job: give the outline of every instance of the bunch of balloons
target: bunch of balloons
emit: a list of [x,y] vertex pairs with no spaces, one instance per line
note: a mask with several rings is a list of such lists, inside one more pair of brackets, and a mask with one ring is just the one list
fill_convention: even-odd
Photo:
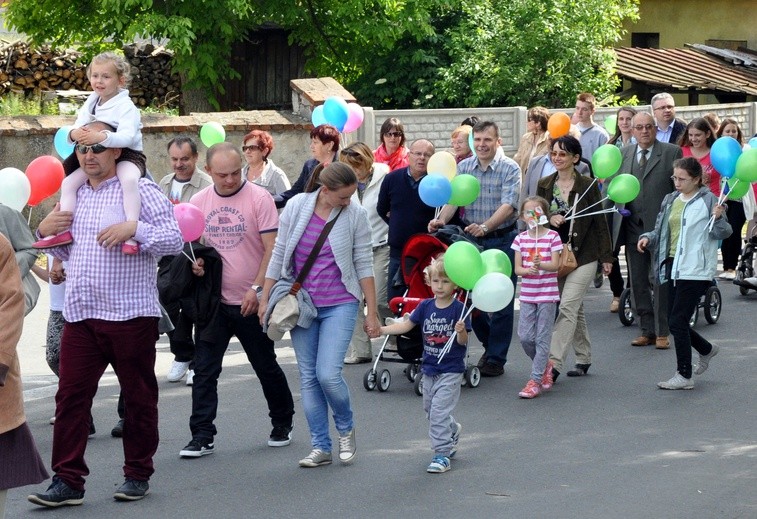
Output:
[[0,170],[0,202],[21,212],[25,205],[35,206],[45,199],[58,191],[65,175],[63,166],[58,158],[48,155],[35,158],[27,167],[25,173],[15,168],[4,168]]
[[713,166],[723,179],[723,185],[721,197],[721,202],[726,197],[732,200],[739,200],[748,192],[752,183],[757,182],[757,148],[750,147],[743,151],[740,145],[733,137],[724,136],[719,138],[714,142],[710,151],[710,157]]
[[440,207],[448,203],[457,206],[465,206],[475,201],[480,192],[480,183],[477,178],[469,174],[456,175],[456,163],[454,157],[446,151],[440,151],[431,156],[428,163],[428,175],[423,178],[419,185],[419,196],[426,205],[433,207]]
[[512,274],[512,264],[506,253],[497,249],[492,249],[481,252],[471,243],[464,241],[451,244],[444,255],[444,268],[450,280],[460,287],[466,290],[472,290],[472,303],[474,307],[486,312],[495,312],[503,309],[509,304],[514,295],[514,286],[509,276]]
[[333,125],[339,132],[350,133],[355,131],[362,125],[364,118],[364,112],[361,106],[356,103],[348,103],[342,98],[338,96],[330,96],[325,100],[324,104],[314,108],[311,119],[314,126],[319,126],[325,124]]

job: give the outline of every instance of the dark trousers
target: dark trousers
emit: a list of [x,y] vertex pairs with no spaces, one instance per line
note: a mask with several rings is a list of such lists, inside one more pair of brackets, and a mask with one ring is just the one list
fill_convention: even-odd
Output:
[[56,401],[56,417],[53,436],[52,467],[57,476],[73,489],[84,490],[84,478],[89,472],[84,457],[89,431],[92,400],[97,391],[99,380],[109,363],[113,366],[121,386],[124,399],[125,420],[123,437],[124,473],[126,478],[148,481],[153,472],[153,457],[158,445],[158,386],[154,371],[156,354],[155,345],[158,338],[158,317],[142,317],[118,322],[92,319],[65,324],[61,343],[60,376]]
[[[257,313],[243,318],[240,306],[220,304],[217,321],[208,325],[216,329],[216,340],[212,342],[201,340],[197,342],[195,354],[195,374],[192,389],[192,414],[190,420],[191,437],[210,441],[217,433],[214,423],[217,414],[218,400],[218,380],[222,370],[222,361],[231,337],[236,336],[240,342],[261,384],[269,409],[269,415],[273,426],[291,426],[294,410],[293,398],[284,373],[276,360],[274,344],[262,330]],[[197,329],[197,337],[203,337],[202,330]]]
[[404,280],[400,271],[401,267],[401,250],[391,249],[387,273],[387,303],[389,303],[392,298],[404,296],[407,289]]
[[742,202],[727,200],[728,209],[727,216],[733,230],[732,234],[722,242],[721,247],[723,270],[735,270],[738,264],[738,261],[742,246],[741,230],[746,220]]
[[640,254],[636,248],[639,236],[629,233],[625,246],[626,255],[632,294],[632,300],[634,311],[639,319],[641,334],[648,337],[665,336],[669,334],[666,309],[668,308],[668,288],[669,282],[661,285],[654,277],[654,270],[652,266],[652,254],[648,250]]
[[193,324],[189,319],[175,317],[170,317],[175,327],[173,331],[167,333],[169,340],[170,350],[177,362],[193,362],[195,353],[195,344],[192,336]]
[[700,300],[713,282],[705,280],[678,280],[674,283],[669,280],[669,307],[668,322],[675,344],[677,363],[677,370],[684,378],[692,378],[692,347],[701,355],[708,355],[712,349],[712,345],[689,326],[689,320]]
[[614,261],[613,262],[612,269],[608,277],[610,284],[611,291],[614,297],[620,297],[625,285],[619,261],[620,247],[619,244],[613,252]]

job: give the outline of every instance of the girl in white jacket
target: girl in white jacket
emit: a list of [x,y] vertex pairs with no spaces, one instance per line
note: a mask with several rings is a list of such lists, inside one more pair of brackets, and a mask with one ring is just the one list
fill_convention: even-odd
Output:
[[677,361],[677,372],[672,378],[657,385],[662,389],[693,389],[691,347],[699,353],[699,361],[693,374],[700,375],[707,369],[710,359],[718,353],[718,347],[710,343],[689,326],[689,320],[702,296],[711,285],[716,271],[718,242],[730,236],[732,230],[725,215],[725,208],[703,183],[703,172],[700,164],[693,156],[675,160],[672,179],[677,191],[666,196],[661,205],[654,231],[641,235],[636,248],[642,253],[649,247],[654,251],[652,255],[660,283],[669,282],[668,319],[670,331],[674,338]]
[[[79,111],[73,128],[69,134],[69,140],[76,145],[76,150],[83,160],[88,153],[99,154],[107,148],[122,148],[121,156],[117,161],[117,176],[123,191],[124,212],[126,221],[138,221],[141,208],[141,201],[138,190],[138,182],[146,171],[141,130],[142,126],[140,112],[131,100],[128,90],[124,88],[130,78],[130,65],[123,57],[111,52],[105,52],[94,57],[87,72],[93,91]],[[76,204],[77,191],[88,179],[78,163],[79,156],[73,154],[63,163],[67,175],[61,186],[60,210],[74,212]],[[68,244],[74,240],[69,230],[59,234],[34,243],[35,248],[47,248]],[[131,238],[122,244],[122,254],[136,254],[140,251],[137,242]],[[98,131],[89,129],[86,125],[94,121],[103,122],[113,127],[116,131]]]

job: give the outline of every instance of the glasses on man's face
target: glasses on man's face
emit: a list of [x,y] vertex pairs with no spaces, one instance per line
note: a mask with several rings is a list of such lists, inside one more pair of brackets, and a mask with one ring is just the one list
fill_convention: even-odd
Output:
[[252,145],[243,145],[242,148],[242,152],[246,152],[254,150],[263,151],[264,147],[265,146],[260,145],[256,145],[254,144]]
[[688,178],[677,177],[674,175],[669,178],[675,183],[684,183],[690,181],[694,179]]
[[392,131],[394,132],[389,132],[385,133],[385,136],[393,138],[401,138],[404,134],[403,132],[399,131]]
[[676,107],[673,105],[664,105],[666,106],[661,106],[654,108],[654,111],[667,110],[672,110]]
[[409,154],[419,158],[423,157],[428,159],[429,158],[434,154],[428,153],[426,153],[418,151],[410,151]]
[[655,125],[651,124],[647,124],[643,125],[639,124],[633,127],[635,130],[640,131],[646,130],[649,131],[653,129]]
[[83,155],[89,153],[90,151],[95,154],[99,154],[107,150],[107,148],[101,144],[97,144],[90,146],[76,144],[76,151]]

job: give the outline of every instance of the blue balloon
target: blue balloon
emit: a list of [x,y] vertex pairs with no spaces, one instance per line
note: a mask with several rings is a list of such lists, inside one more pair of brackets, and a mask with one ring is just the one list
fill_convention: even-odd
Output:
[[474,156],[475,154],[475,149],[474,144],[473,131],[471,130],[470,134],[469,132],[468,143],[469,147],[472,152],[474,152]]
[[757,149],[757,136],[753,137],[748,141],[749,146],[754,149]]
[[311,121],[314,126],[318,126],[323,125],[328,123],[324,115],[324,109],[322,105],[318,105],[320,106],[315,107],[312,113]]
[[427,205],[433,207],[440,207],[444,205],[449,201],[452,194],[452,187],[450,182],[446,177],[439,175],[426,175],[421,181],[419,185],[419,195],[422,201]]
[[74,145],[68,143],[68,135],[73,128],[70,126],[62,126],[56,133],[54,139],[54,147],[59,156],[64,159],[71,155],[74,150]]
[[737,161],[742,152],[742,147],[735,139],[729,136],[724,136],[719,138],[714,142],[710,151],[711,162],[716,171],[724,178],[731,178],[735,173]]
[[349,117],[349,108],[347,103],[343,98],[336,96],[330,96],[325,101],[323,107],[323,113],[328,124],[330,124],[337,128],[338,132],[342,132]]

